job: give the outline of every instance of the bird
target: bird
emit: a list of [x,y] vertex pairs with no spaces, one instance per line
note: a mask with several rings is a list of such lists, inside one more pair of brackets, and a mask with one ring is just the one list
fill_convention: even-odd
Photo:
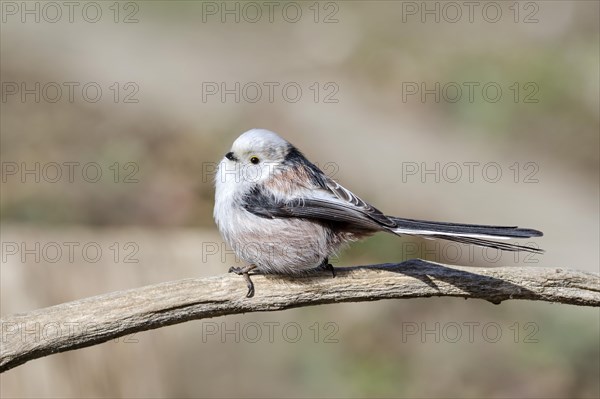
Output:
[[514,226],[501,226],[425,221],[387,215],[329,177],[306,157],[298,148],[274,132],[264,129],[251,129],[240,135],[219,163],[215,175],[215,202],[213,215],[221,236],[247,266],[229,268],[229,272],[243,276],[248,287],[247,298],[253,297],[256,291],[248,273],[254,270],[262,274],[297,276],[318,268],[330,270],[335,278],[335,270],[328,259],[350,243],[383,231],[399,236],[405,235],[444,240],[507,251],[525,251],[535,253],[544,253],[538,248],[496,241],[502,239],[541,237],[542,231]]

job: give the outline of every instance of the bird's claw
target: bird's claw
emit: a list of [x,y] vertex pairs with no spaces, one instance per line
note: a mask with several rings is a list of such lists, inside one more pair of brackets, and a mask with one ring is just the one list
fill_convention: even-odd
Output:
[[332,274],[333,279],[336,275],[335,270],[335,268],[329,263],[328,258],[325,258],[319,267],[319,268],[324,270],[329,271],[332,273]]
[[248,291],[245,297],[249,298],[253,297],[255,292],[254,285],[249,276],[248,272],[257,267],[253,265],[242,267],[233,267],[235,266],[230,267],[228,272],[243,276],[246,282],[248,289]]

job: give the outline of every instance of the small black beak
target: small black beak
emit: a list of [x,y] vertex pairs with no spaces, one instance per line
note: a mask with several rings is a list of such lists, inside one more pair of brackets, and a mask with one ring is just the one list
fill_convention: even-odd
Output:
[[235,157],[233,152],[228,152],[225,156],[228,160],[233,161],[237,161],[237,158]]

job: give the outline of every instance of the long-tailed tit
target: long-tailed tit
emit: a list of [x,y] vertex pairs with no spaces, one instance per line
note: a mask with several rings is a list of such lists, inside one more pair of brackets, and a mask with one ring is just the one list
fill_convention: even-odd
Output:
[[513,227],[434,222],[400,218],[386,215],[328,177],[294,146],[273,132],[261,129],[252,129],[238,137],[219,165],[215,180],[216,186],[214,217],[222,236],[240,258],[249,264],[243,268],[232,267],[230,271],[244,276],[248,285],[248,297],[253,296],[255,290],[247,272],[255,269],[262,273],[290,275],[301,273],[319,267],[335,271],[327,259],[345,244],[379,232],[441,239],[510,251],[544,252],[536,248],[489,240],[494,239],[525,238],[542,236],[542,231]]

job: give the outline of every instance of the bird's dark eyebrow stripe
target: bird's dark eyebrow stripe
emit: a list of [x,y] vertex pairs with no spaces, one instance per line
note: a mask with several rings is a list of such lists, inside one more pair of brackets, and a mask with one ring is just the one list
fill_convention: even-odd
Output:
[[306,159],[302,153],[295,147],[291,145],[290,145],[289,149],[284,159],[284,163],[291,165],[296,165],[294,164],[302,163],[302,161]]
[[287,154],[284,159],[283,164],[288,165],[291,167],[302,167],[307,171],[309,176],[314,184],[323,188],[326,188],[326,183],[324,178],[324,174],[317,166],[312,163],[294,146],[290,146],[289,150]]

